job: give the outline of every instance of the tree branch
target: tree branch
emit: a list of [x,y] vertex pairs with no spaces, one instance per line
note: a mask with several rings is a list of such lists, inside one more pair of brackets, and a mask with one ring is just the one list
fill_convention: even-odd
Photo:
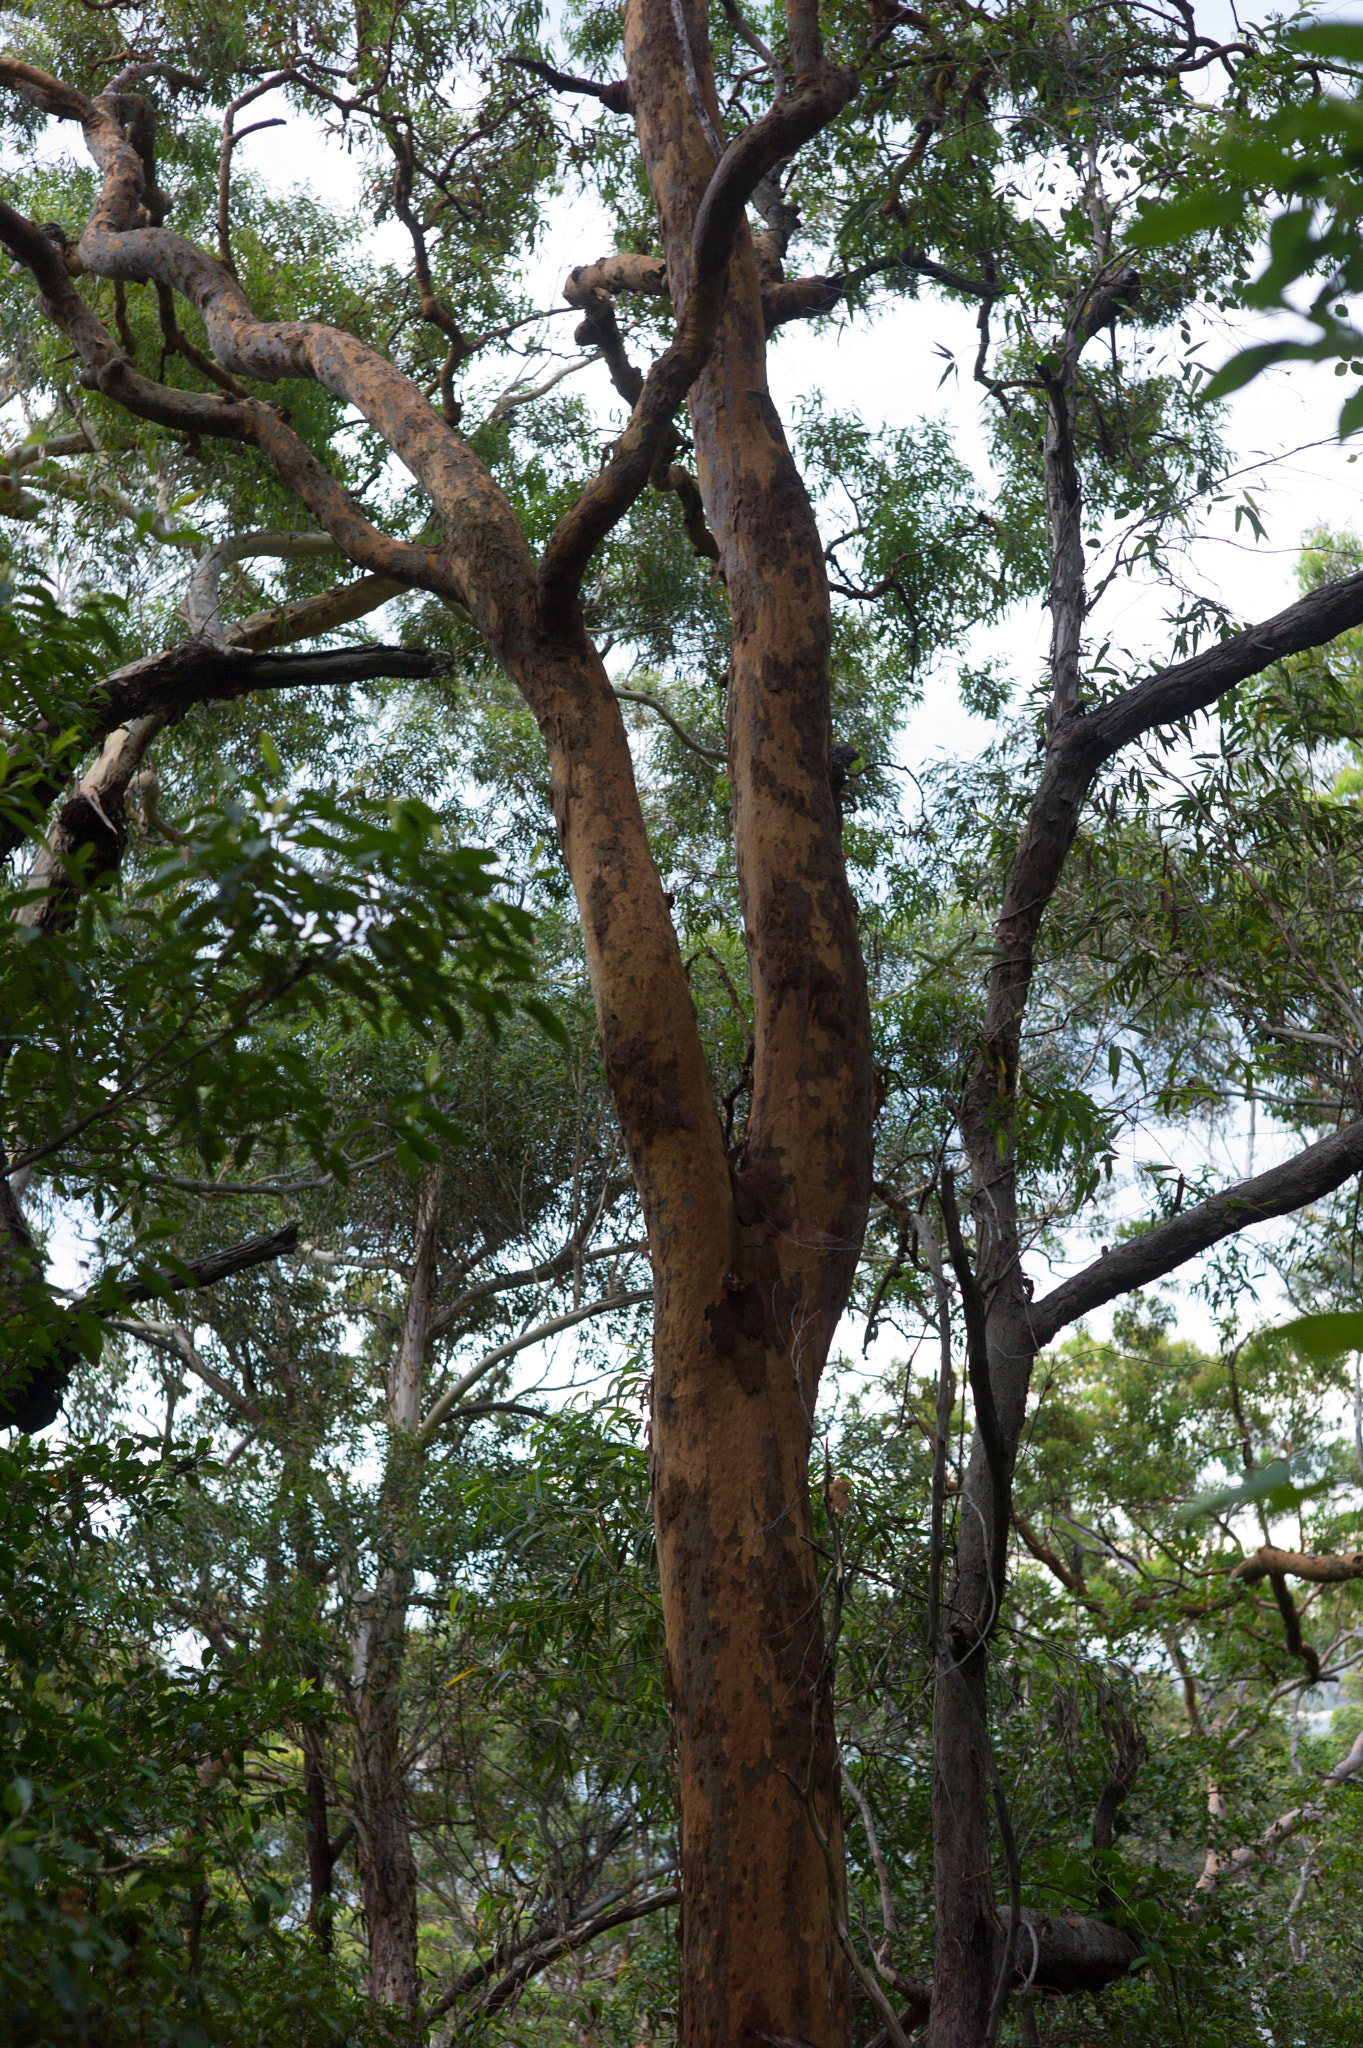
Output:
[[1234,1186],[1117,1247],[1031,1305],[1030,1325],[1038,1350],[1079,1317],[1132,1290],[1155,1281],[1232,1234],[1257,1223],[1292,1213],[1338,1188],[1363,1169],[1363,1119],[1305,1148],[1288,1162]]
[[187,1330],[182,1325],[120,1320],[110,1317],[108,1326],[142,1341],[166,1346],[177,1354],[188,1369],[258,1431],[266,1427],[266,1417],[257,1405],[205,1362],[197,1351]]
[[611,1296],[607,1296],[531,1328],[487,1353],[437,1400],[416,1432],[417,1442],[427,1442],[441,1424],[456,1412],[463,1397],[475,1384],[498,1366],[525,1349],[589,1318],[652,1300],[653,1289],[648,1288]]
[[[1313,1825],[1325,1817],[1325,1808],[1319,1800],[1290,1810],[1276,1818],[1254,1842],[1243,1846],[1217,1862],[1216,1866],[1199,1881],[1198,1894],[1190,1910],[1196,1918],[1204,1911],[1218,1882],[1247,1874],[1270,1856],[1287,1840],[1303,1828]],[[1363,1769],[1363,1732],[1359,1733],[1349,1750],[1322,1780],[1320,1794],[1328,1793]]]
[[1363,1578],[1363,1552],[1348,1554],[1307,1554],[1290,1552],[1266,1544],[1244,1559],[1231,1573],[1231,1578],[1252,1585],[1273,1574],[1289,1576],[1316,1583],[1341,1583]]
[[1032,1557],[1045,1566],[1066,1590],[1080,1596],[1087,1596],[1087,1583],[1082,1574],[1071,1570],[1036,1531],[1025,1515],[1015,1508],[1012,1515],[1013,1524]]
[[297,1248],[300,1224],[293,1220],[272,1233],[258,1233],[221,1250],[158,1269],[153,1277],[111,1282],[108,1275],[72,1304],[74,1309],[88,1308],[99,1314],[101,1300],[107,1298],[111,1286],[116,1286],[118,1302],[130,1304],[162,1297],[168,1291],[176,1292],[206,1288],[228,1277],[291,1253]]
[[560,1278],[573,1271],[577,1264],[587,1265],[621,1257],[648,1253],[647,1240],[601,1247],[593,1251],[582,1251],[574,1241],[552,1258],[533,1267],[492,1276],[467,1288],[432,1315],[428,1340],[433,1343],[443,1338],[473,1306],[496,1295]]
[[580,94],[596,98],[610,111],[628,115],[632,110],[628,82],[622,80],[603,84],[559,71],[543,60],[526,56],[513,55],[506,59],[509,63],[534,74],[560,92]]
[[940,1175],[939,1198],[946,1230],[948,1249],[961,1293],[966,1339],[967,1367],[979,1435],[984,1452],[990,1483],[990,1518],[989,1545],[992,1617],[996,1619],[1001,1609],[1006,1575],[1008,1534],[1011,1518],[1011,1483],[1010,1460],[995,1402],[989,1358],[986,1303],[964,1242],[951,1172],[944,1167]]
[[[258,320],[241,287],[222,263],[168,229],[135,226],[143,189],[143,164],[108,105],[46,80],[64,118],[78,119],[102,177],[100,196],[77,246],[75,264],[100,277],[165,283],[197,305],[217,364],[233,375],[270,382],[303,377],[355,406],[412,472],[447,523],[442,547],[422,549],[381,534],[273,408],[256,401],[174,392],[139,378],[71,285],[62,256],[31,222],[0,205],[0,237],[39,278],[47,310],[77,346],[88,378],[129,409],[166,425],[242,439],[258,447],[352,560],[376,574],[388,575],[462,602],[469,586],[479,593],[484,631],[503,652],[510,637],[535,623],[533,563],[512,508],[486,468],[395,365],[346,331],[307,321]],[[15,62],[0,58],[0,83],[19,83]]]
[[[444,596],[455,595],[436,551],[391,538],[369,522],[354,499],[286,423],[276,409],[253,398],[179,390],[152,382],[133,369],[86,301],[76,292],[62,255],[35,224],[0,200],[0,242],[32,273],[40,288],[40,306],[77,350],[86,387],[102,391],[135,416],[190,435],[232,439],[257,447],[336,541],[340,550],[362,568]],[[114,238],[107,271],[92,261],[85,266],[100,274],[155,279],[151,253],[169,244],[173,255],[186,250],[195,261],[170,265],[213,314],[213,289],[198,273],[207,268],[231,295],[235,311],[246,306],[239,286],[214,260],[165,230],[144,229]],[[312,376],[306,362],[290,368],[281,363],[255,372],[271,380],[287,375]],[[0,59],[0,84],[13,67],[10,60]],[[99,237],[92,254],[106,250],[111,238]],[[309,333],[304,323],[292,323],[289,331]],[[122,244],[138,241],[131,258]]]
[[[159,1271],[153,1279],[118,1280],[114,1275],[103,1276],[96,1286],[64,1308],[59,1308],[44,1287],[41,1293],[42,1311],[55,1317],[45,1349],[23,1362],[27,1370],[2,1373],[6,1383],[0,1394],[0,1428],[16,1428],[29,1434],[47,1427],[56,1419],[79,1351],[74,1339],[75,1320],[82,1311],[101,1316],[129,1304],[205,1286],[293,1251],[300,1227],[293,1221],[274,1233],[253,1235],[235,1245]],[[0,1195],[0,1218],[17,1209],[7,1180]],[[12,1268],[25,1247],[10,1228],[7,1258]],[[20,1217],[19,1230],[27,1236]]]
[[[1020,1910],[1017,1955],[1011,1974],[1012,1987],[1066,1994],[1095,1992],[1127,1975],[1142,1952],[1137,1942],[1120,1928],[1104,1920],[1084,1915],[1047,1915],[1025,1907]],[[932,1998],[931,1985],[904,1985],[901,1980],[900,1992],[911,1999],[898,2024],[906,2031],[923,2025],[930,2017]],[[866,2048],[890,2048],[888,2029],[873,2034]]]
[[[581,1948],[604,1933],[680,1902],[680,1887],[672,1887],[598,1914],[529,1950],[501,1979],[480,1997],[471,2018],[480,2020],[503,2007],[529,1978],[548,1967],[563,1955]],[[465,1986],[462,1978],[422,2016],[426,2025],[450,2011],[473,1986]],[[456,2020],[456,2036],[461,2024]]]
[[649,693],[617,686],[614,691],[615,696],[622,701],[641,704],[657,713],[669,726],[689,749],[713,764],[722,764],[726,758],[723,750],[707,747],[684,727],[659,699]]
[[1096,767],[1129,742],[1153,728],[1172,724],[1208,708],[1230,689],[1287,657],[1321,646],[1363,622],[1363,572],[1317,589],[1281,612],[1230,637],[1189,660],[1162,669],[1080,719],[1073,743]]
[[223,573],[241,560],[267,557],[289,561],[339,553],[334,537],[324,532],[290,532],[279,530],[258,530],[228,535],[204,547],[194,567],[184,603],[184,615],[195,633],[220,642],[225,636],[219,602],[219,587]]

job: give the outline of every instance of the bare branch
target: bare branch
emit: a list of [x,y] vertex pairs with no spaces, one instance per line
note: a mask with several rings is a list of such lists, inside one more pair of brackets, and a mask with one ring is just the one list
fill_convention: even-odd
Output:
[[[1203,1875],[1190,1911],[1195,1918],[1205,1909],[1218,1882],[1248,1874],[1273,1855],[1282,1844],[1304,1828],[1311,1826],[1325,1818],[1325,1807],[1320,1798],[1279,1815],[1253,1842],[1218,1860],[1214,1869]],[[1359,1733],[1349,1750],[1323,1779],[1319,1794],[1326,1794],[1355,1775],[1363,1766],[1363,1732]]]
[[267,557],[285,560],[305,559],[339,553],[336,541],[329,533],[260,530],[227,536],[205,547],[193,570],[184,605],[185,616],[194,632],[217,642],[225,638],[219,603],[219,583],[224,572],[240,560]]
[[[680,1888],[671,1887],[599,1914],[535,1946],[519,1959],[507,1973],[479,1997],[470,2018],[480,2020],[505,2006],[527,1981],[561,1957],[591,1943],[602,1934],[680,1902]],[[473,1986],[463,1987],[463,1979],[448,1991],[422,2016],[425,2024],[448,2013]],[[461,2021],[455,2021],[455,2036],[461,2029]]]
[[465,1394],[481,1379],[520,1352],[590,1318],[640,1304],[653,1298],[652,1287],[616,1295],[607,1296],[528,1329],[487,1353],[437,1400],[416,1432],[417,1441],[424,1442],[456,1411]]
[[260,122],[241,132],[235,132],[235,116],[246,106],[288,80],[292,74],[288,69],[271,74],[229,102],[224,114],[220,151],[217,204],[217,238],[219,260],[234,272],[230,241],[230,197],[231,161],[234,150],[245,134],[256,128],[278,124],[274,122]]
[[657,713],[669,726],[689,749],[713,764],[722,764],[725,759],[724,751],[706,746],[685,728],[659,699],[649,693],[623,687],[615,687],[614,694],[619,700],[643,705]]
[[[363,576],[311,598],[255,614],[225,628],[224,639],[229,646],[248,647],[257,651],[328,633],[375,611],[410,588],[406,582],[378,576]],[[447,607],[461,618],[468,618],[465,612],[446,598]]]
[[735,32],[770,70],[775,96],[779,99],[787,91],[787,80],[784,66],[748,22],[734,0],[720,0],[724,13]]
[[561,72],[542,60],[526,56],[511,56],[506,60],[511,64],[535,74],[559,92],[581,94],[597,99],[610,111],[628,115],[632,110],[627,81],[615,81],[604,84]]
[[1235,1185],[1113,1249],[1030,1306],[1030,1325],[1038,1350],[1079,1317],[1128,1292],[1157,1280],[1228,1236],[1260,1222],[1287,1215],[1334,1191],[1363,1169],[1363,1119],[1307,1147],[1286,1163]]
[[72,1305],[77,1309],[90,1308],[99,1313],[100,1301],[116,1286],[119,1301],[131,1303],[160,1298],[168,1290],[175,1292],[206,1288],[228,1277],[292,1253],[297,1247],[300,1225],[293,1220],[275,1232],[254,1234],[235,1245],[160,1269],[153,1279],[117,1280],[107,1276]]
[[1290,1576],[1311,1582],[1324,1584],[1341,1583],[1363,1578],[1363,1552],[1348,1554],[1303,1554],[1282,1550],[1266,1544],[1243,1560],[1231,1573],[1232,1578],[1252,1585],[1271,1575]]
[[[40,287],[42,307],[77,350],[87,386],[104,392],[135,415],[189,434],[231,439],[257,446],[354,563],[375,573],[447,596],[454,594],[436,551],[391,538],[373,525],[350,495],[272,407],[254,399],[174,389],[141,376],[131,366],[86,301],[75,290],[62,255],[35,224],[0,200],[0,242],[31,271]],[[198,277],[204,266],[232,297],[234,310],[246,306],[238,287],[220,265],[167,231],[147,229],[111,239],[120,258],[126,241],[142,242],[131,261],[112,264],[108,274],[140,278],[154,274],[142,253],[146,243],[190,252],[187,281],[198,281],[211,310],[212,291]],[[306,363],[289,370],[282,365],[262,372],[268,377],[312,374]],[[14,68],[12,60],[0,59],[0,84]],[[348,337],[352,350],[368,353]],[[101,236],[96,247],[103,247],[111,238]]]
[[145,1342],[165,1346],[176,1353],[188,1369],[257,1430],[266,1427],[266,1417],[259,1407],[204,1361],[183,1325],[144,1321],[127,1321],[110,1318],[107,1326]]
[[668,290],[666,263],[662,258],[630,252],[618,252],[588,265],[577,267],[571,272],[565,295],[573,305],[585,304],[588,295],[597,289],[608,293],[635,292],[662,297]]
[[1071,745],[1098,766],[1131,740],[1152,729],[1178,722],[1207,708],[1230,689],[1289,656],[1321,646],[1363,622],[1363,576],[1362,572],[1313,591],[1283,611],[1224,640],[1187,661],[1166,667],[1079,719]]
[[648,1253],[647,1241],[634,1241],[600,1247],[592,1251],[582,1251],[575,1239],[554,1257],[532,1267],[494,1275],[467,1288],[432,1315],[428,1339],[433,1343],[447,1335],[474,1306],[499,1294],[537,1285],[568,1275],[579,1265],[583,1266]]
[[1015,1508],[1012,1516],[1013,1524],[1033,1558],[1044,1565],[1066,1590],[1082,1596],[1087,1594],[1087,1584],[1082,1574],[1069,1568],[1050,1545],[1039,1535],[1025,1516]]

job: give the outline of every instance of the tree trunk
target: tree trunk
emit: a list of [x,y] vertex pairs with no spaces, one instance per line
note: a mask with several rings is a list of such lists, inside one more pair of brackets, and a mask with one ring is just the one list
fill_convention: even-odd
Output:
[[443,1176],[438,1169],[423,1175],[418,1197],[413,1261],[400,1338],[389,1368],[386,1405],[389,1430],[387,1465],[379,1501],[380,1564],[374,1591],[362,1604],[356,1659],[355,1813],[363,1905],[369,1942],[369,1992],[372,1999],[415,2015],[419,2005],[417,1879],[401,1750],[401,1696],[407,1617],[413,1582],[410,1560],[410,1517],[419,1479],[421,1453],[416,1437],[420,1421],[425,1359],[436,1273]]
[[322,1726],[309,1722],[302,1731],[304,1770],[305,1841],[309,1883],[308,1927],[323,1954],[330,1955],[333,1947],[332,1882],[335,1859],[331,1845],[326,1767],[326,1733]]
[[938,1658],[934,1706],[931,1814],[934,1855],[934,1963],[928,2048],[983,2048],[1001,1960],[1000,1936],[993,1885],[988,1782],[979,1731],[985,1712],[986,1652],[980,1647],[951,1669],[945,1657]]
[[[717,1186],[703,1205],[647,1207],[656,1264],[652,1468],[680,1801],[683,1899],[680,2040],[688,2048],[735,2048],[766,2041],[840,2048],[850,2039],[850,1976],[834,1930],[843,1858],[831,1700],[807,1473],[819,1381],[860,1250],[870,1183],[870,1059],[866,991],[829,772],[829,599],[818,527],[767,390],[761,298],[753,239],[742,226],[730,261],[728,301],[716,345],[690,396],[699,483],[727,583],[733,628],[728,723],[736,853],[753,992],[754,1088],[743,1154]],[[674,307],[685,305],[692,277],[692,228],[715,158],[694,106],[670,0],[629,0],[625,46],[633,105],[660,218]],[[692,71],[716,132],[720,129],[704,10],[685,7]]]
[[800,1382],[810,1366],[764,1322],[760,1289],[721,1269],[669,1277],[656,1322],[652,1465],[681,1825],[682,2003],[678,2040],[693,2048],[737,2048],[740,2043],[796,2041],[831,2048],[849,2038],[847,1966],[837,1949],[828,1868],[808,1808],[842,1863],[830,1691],[807,1483],[809,1434]]
[[369,1946],[369,1992],[372,1999],[415,2015],[420,1997],[417,1950],[417,1886],[404,1775],[401,1765],[400,1690],[410,1573],[400,1567],[383,1573],[360,1631],[365,1660],[359,1673],[354,1802],[363,1905]]

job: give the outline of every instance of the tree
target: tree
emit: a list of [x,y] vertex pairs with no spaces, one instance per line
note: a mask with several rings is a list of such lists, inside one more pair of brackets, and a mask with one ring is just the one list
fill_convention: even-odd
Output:
[[[1121,237],[1135,186],[1167,190],[1181,175],[1195,76],[1224,58],[1230,98],[1269,102],[1296,89],[1268,34],[1228,54],[1190,21],[1111,6],[1088,18],[820,12],[796,0],[767,40],[735,10],[714,33],[697,9],[630,0],[623,19],[623,79],[576,80],[525,48],[532,24],[462,16],[454,27],[490,72],[464,114],[440,90],[453,25],[442,11],[323,19],[246,42],[227,18],[184,70],[176,27],[101,66],[88,25],[54,10],[0,74],[31,134],[40,116],[79,125],[99,179],[76,234],[3,204],[0,234],[80,368],[84,405],[141,433],[227,443],[377,587],[437,598],[517,686],[546,748],[558,845],[577,905],[608,1081],[648,1231],[655,1305],[650,1454],[681,1827],[683,2040],[848,2039],[854,1957],[841,1906],[842,1815],[809,1469],[818,1382],[855,1278],[876,1181],[873,1030],[839,802],[856,761],[833,750],[833,632],[825,548],[805,483],[766,390],[766,350],[782,322],[856,304],[876,277],[903,291],[930,281],[979,308],[978,378],[993,404],[1019,562],[1047,591],[1053,643],[1029,770],[979,871],[985,959],[966,1011],[967,1070],[930,1119],[947,1132],[928,1173],[877,1196],[901,1237],[941,1269],[940,1323],[954,1274],[976,1427],[951,1557],[933,1563],[935,1940],[931,2048],[972,2048],[997,2038],[1023,1928],[1016,1857],[1002,1914],[991,1877],[990,1798],[1009,1836],[988,1727],[987,1658],[1005,1596],[1013,1479],[1035,1355],[1076,1317],[1168,1273],[1246,1227],[1331,1195],[1363,1168],[1363,1123],[1354,1115],[1280,1165],[1174,1211],[1036,1299],[1024,1274],[1028,1202],[1094,1146],[1067,1103],[1032,1092],[1021,1054],[1047,931],[1095,793],[1111,807],[1131,748],[1156,746],[1255,676],[1363,621],[1363,576],[1332,582],[1269,621],[1238,630],[1195,608],[1169,662],[1134,681],[1085,664],[1085,502],[1135,520],[1130,545],[1157,566],[1208,445],[1179,386],[1134,357],[1199,291],[1228,292],[1249,224],[1136,272]],[[751,1002],[750,1095],[741,1135],[721,1114],[615,688],[589,628],[588,566],[653,483],[667,489],[696,549],[721,571],[729,614],[725,776]],[[566,293],[631,412],[599,471],[524,492],[505,473],[506,436],[461,433],[455,377],[477,358],[471,321],[509,325],[487,254],[524,246],[554,135],[526,73],[634,119],[634,145],[592,130],[588,175],[620,211],[622,248],[573,272]],[[267,265],[233,224],[234,121],[267,79],[299,105],[360,125],[412,245],[414,294],[387,349],[373,303],[330,323],[276,302]],[[194,237],[170,228],[157,151],[204,164],[204,110],[224,108],[215,207]],[[337,449],[345,423],[346,407],[416,481],[379,499]],[[625,354],[616,303],[638,293],[670,310],[672,335],[644,375]],[[841,268],[787,280],[799,203],[830,220]],[[900,561],[845,588],[912,634]],[[156,379],[138,367],[133,317],[155,295],[164,361]],[[1076,1973],[1113,1973],[1105,1930],[1075,1923]],[[616,22],[586,17],[576,36],[583,61],[615,61]],[[1053,215],[1016,196],[1039,163],[1067,185]],[[186,656],[206,697],[217,656],[211,608]],[[959,1215],[947,1145],[969,1171],[969,1219]],[[697,466],[691,479],[674,419],[685,399]],[[860,566],[872,570],[885,528],[872,522]],[[1094,1190],[1080,1175],[1048,1215]],[[932,1481],[940,1531],[944,1448]]]

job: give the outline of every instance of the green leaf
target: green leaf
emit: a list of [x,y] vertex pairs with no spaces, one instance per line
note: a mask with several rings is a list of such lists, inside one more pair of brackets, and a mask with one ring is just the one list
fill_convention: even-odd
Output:
[[1304,1316],[1281,1326],[1274,1334],[1287,1338],[1296,1349],[1317,1360],[1327,1360],[1349,1351],[1363,1351],[1363,1311],[1340,1311]]
[[1243,222],[1246,202],[1243,192],[1209,185],[1175,201],[1142,209],[1130,230],[1129,239],[1133,247],[1154,248],[1181,240],[1191,234],[1235,226]]

